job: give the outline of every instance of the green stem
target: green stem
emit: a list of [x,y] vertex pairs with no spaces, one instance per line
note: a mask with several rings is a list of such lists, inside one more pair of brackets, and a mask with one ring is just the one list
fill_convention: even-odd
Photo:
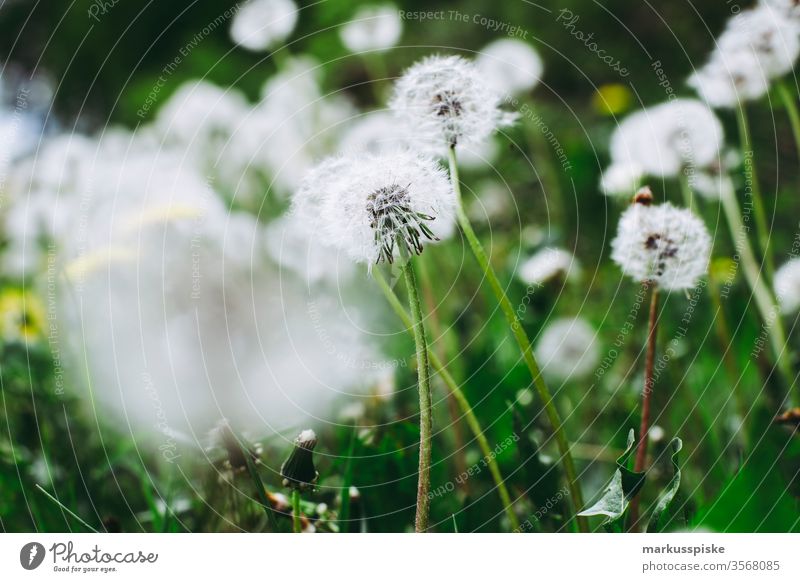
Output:
[[302,533],[301,511],[300,506],[300,494],[299,489],[293,487],[291,494],[291,500],[293,516],[293,533]]
[[94,533],[98,533],[99,532],[81,518],[52,495],[38,484],[35,484],[35,487],[39,489],[43,494],[56,504],[64,511],[65,511],[82,525]]
[[[519,522],[513,510],[512,502],[493,452],[484,434],[481,426],[469,402],[460,387],[433,350],[429,350],[430,363],[459,405],[485,459],[497,489],[512,530],[519,530]],[[395,313],[409,332],[413,333],[411,319],[405,310],[401,302],[378,269],[372,271],[375,279]]]
[[685,206],[690,210],[694,210],[694,194],[690,185],[689,180],[687,174],[682,170],[679,174],[679,182]]
[[739,129],[742,155],[745,172],[745,195],[750,194],[753,202],[753,212],[756,224],[756,230],[760,248],[763,255],[767,278],[771,280],[774,272],[774,263],[769,249],[770,233],[765,209],[759,183],[748,119],[744,105],[740,104],[737,113],[737,118]]
[[798,156],[800,157],[800,113],[794,96],[784,80],[780,80],[777,85],[778,92],[786,110],[789,118],[792,131]]
[[403,244],[398,243],[403,263],[403,269],[409,302],[416,352],[419,394],[420,420],[419,466],[415,524],[415,532],[424,533],[428,528],[430,500],[430,475],[432,432],[432,401],[430,385],[430,375],[429,354],[424,327],[421,307],[413,265]]
[[728,178],[722,185],[721,196],[721,202],[731,234],[735,249],[741,258],[741,264],[747,281],[752,291],[753,298],[769,337],[777,366],[789,390],[793,384],[793,376],[788,356],[787,341],[783,323],[774,296],[767,286],[746,234],[747,230],[743,223],[740,210],[733,186]]
[[[576,514],[584,505],[582,496],[568,442],[564,433],[563,424],[552,397],[546,385],[534,356],[530,341],[519,320],[513,307],[489,262],[486,252],[475,233],[463,208],[460,183],[456,159],[455,148],[451,147],[449,151],[449,164],[451,178],[457,199],[456,210],[459,224],[476,259],[488,280],[503,313],[509,325],[532,377],[534,385],[543,404],[554,433]],[[588,524],[584,517],[576,516],[580,531],[588,532]]]

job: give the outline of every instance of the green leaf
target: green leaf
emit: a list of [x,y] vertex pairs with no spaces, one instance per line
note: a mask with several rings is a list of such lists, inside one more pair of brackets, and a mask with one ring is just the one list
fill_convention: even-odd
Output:
[[603,526],[609,531],[622,531],[622,518],[631,501],[643,486],[646,474],[632,471],[628,467],[629,461],[634,449],[635,440],[633,428],[628,435],[626,448],[622,455],[617,459],[617,469],[602,496],[595,504],[579,513],[579,516],[589,516],[604,515],[608,518],[603,522]]
[[671,459],[673,467],[673,476],[666,488],[658,500],[649,520],[646,531],[658,533],[664,532],[669,524],[681,519],[677,514],[682,506],[678,493],[681,480],[681,474],[680,467],[678,463],[678,454],[682,448],[682,440],[676,437],[671,442],[672,454]]

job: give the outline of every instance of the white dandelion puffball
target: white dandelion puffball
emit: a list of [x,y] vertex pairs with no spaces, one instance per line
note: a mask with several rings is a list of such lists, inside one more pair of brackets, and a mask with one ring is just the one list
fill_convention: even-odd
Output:
[[624,119],[612,135],[610,149],[613,164],[623,164],[638,167],[647,175],[662,177],[674,177],[686,167],[704,167],[718,160],[723,142],[723,132],[721,123],[711,110],[702,102],[692,99],[677,99],[633,113]]
[[772,10],[779,16],[785,17],[795,22],[800,21],[800,3],[796,0],[760,0],[759,5]]
[[250,0],[239,8],[234,17],[230,29],[231,39],[239,46],[252,51],[263,51],[286,40],[295,28],[298,18],[298,9],[293,0]]
[[346,123],[340,141],[340,151],[350,152],[365,151],[375,153],[383,151],[393,151],[406,146],[408,142],[408,137],[393,115],[389,111],[379,110],[366,113]]
[[474,63],[457,56],[432,56],[424,59],[410,67],[396,83],[390,106],[401,121],[409,127],[416,146],[443,155],[448,147],[464,144],[477,145],[484,141],[498,128],[511,124],[517,116],[500,110],[501,96],[490,84]]
[[554,380],[561,381],[583,377],[591,373],[599,363],[599,348],[595,339],[596,333],[593,327],[582,318],[559,318],[548,325],[543,331],[536,345],[535,356],[542,368],[542,374]]
[[795,258],[790,260],[779,268],[775,273],[774,286],[781,310],[785,314],[791,314],[800,310],[800,259]]
[[612,258],[621,268],[624,273],[638,282],[650,281],[667,290],[691,289],[707,271],[711,252],[711,238],[703,222],[689,210],[675,207],[668,203],[653,205],[637,202],[627,209],[620,219],[616,238],[612,242]]
[[736,107],[741,102],[760,98],[768,91],[771,80],[782,76],[791,71],[800,53],[800,44],[797,21],[779,11],[761,4],[754,9],[743,11],[731,18],[718,40],[717,45],[707,64],[689,78],[688,82],[709,105],[716,107]]
[[383,5],[381,6],[363,6],[355,14],[352,20],[343,26],[340,30],[340,38],[347,49],[354,53],[366,51],[380,51],[388,49],[396,45],[402,35],[402,23],[397,9],[391,5]]
[[580,266],[574,256],[566,250],[550,247],[539,251],[522,263],[517,272],[518,279],[529,285],[540,285],[557,277],[562,277],[567,280],[574,280],[580,276]]
[[420,252],[423,244],[450,236],[454,229],[455,195],[447,174],[435,161],[406,150],[399,150],[395,152],[378,154],[364,153],[328,159],[309,173],[294,198],[293,213],[314,220],[321,242],[344,252],[357,262],[372,264],[382,260],[391,262],[398,253],[400,243],[411,253]]
[[533,47],[522,41],[514,39],[502,39],[493,42],[482,49],[476,59],[475,63],[491,87],[502,94],[517,94],[530,91],[538,85],[544,72],[544,67],[542,59]]
[[602,173],[600,185],[601,191],[608,196],[625,196],[630,197],[638,189],[644,174],[642,170],[637,164],[631,163],[613,163]]

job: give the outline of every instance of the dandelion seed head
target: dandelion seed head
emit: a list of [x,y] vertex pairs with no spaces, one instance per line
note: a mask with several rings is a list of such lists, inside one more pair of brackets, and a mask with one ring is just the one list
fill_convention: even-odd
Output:
[[446,173],[435,161],[407,150],[399,150],[392,153],[371,154],[364,153],[329,159],[310,172],[295,197],[293,208],[319,222],[320,237],[326,244],[343,251],[356,261],[371,264],[382,261],[392,262],[399,251],[398,245],[403,244],[409,254],[420,253],[423,245],[450,236],[454,227],[455,196]]
[[379,6],[362,6],[355,14],[352,20],[343,26],[340,30],[340,38],[347,49],[354,53],[366,51],[383,51],[396,45],[402,35],[402,23],[397,8],[391,5],[383,5]]
[[636,163],[612,163],[603,173],[601,178],[600,187],[603,193],[610,196],[623,196],[630,197],[637,188],[643,177],[643,171]]
[[562,381],[584,377],[592,372],[598,364],[599,358],[599,349],[595,339],[596,332],[590,324],[581,318],[560,318],[549,324],[544,330],[536,345],[535,352],[536,357],[542,368],[543,374],[556,381]]
[[723,140],[723,131],[720,121],[706,105],[694,99],[677,99],[630,114],[622,121],[612,136],[610,149],[613,164],[621,164],[640,168],[645,175],[663,177],[674,177],[686,167],[704,167],[718,159]]
[[766,6],[761,5],[753,9],[744,11],[730,19],[707,63],[688,79],[688,84],[712,107],[737,107],[741,102],[760,98],[768,91],[771,80],[783,76],[792,69],[800,52],[800,41],[797,22]]
[[230,29],[230,36],[234,43],[250,51],[262,51],[274,46],[286,40],[295,28],[298,18],[298,9],[293,0],[249,0],[239,8],[234,17]]
[[458,145],[477,145],[484,141],[496,130],[512,123],[516,116],[500,110],[501,96],[489,83],[474,63],[457,56],[434,56],[425,58],[408,69],[396,83],[390,106],[399,118],[410,128],[417,147],[442,155],[446,152],[446,148]]
[[703,222],[689,210],[675,207],[668,203],[657,205],[634,203],[625,211],[620,219],[616,238],[612,242],[612,258],[620,267],[624,273],[638,282],[650,281],[667,290],[691,289],[707,271],[711,252],[711,238]]
[[535,49],[527,43],[516,39],[500,39],[489,44],[481,50],[475,61],[480,72],[486,79],[488,84],[500,94],[517,94],[533,90],[539,83],[544,71],[543,61]]
[[800,22],[800,1],[796,0],[759,0],[759,6],[772,10],[779,17],[785,17],[794,22]]
[[792,314],[800,310],[800,259],[794,258],[783,265],[776,271],[774,280],[775,290],[780,306],[781,310],[784,314]]
[[517,273],[518,278],[523,282],[529,285],[537,285],[545,283],[557,277],[562,277],[568,280],[574,280],[580,276],[580,266],[574,256],[564,249],[550,247],[539,251],[522,263]]

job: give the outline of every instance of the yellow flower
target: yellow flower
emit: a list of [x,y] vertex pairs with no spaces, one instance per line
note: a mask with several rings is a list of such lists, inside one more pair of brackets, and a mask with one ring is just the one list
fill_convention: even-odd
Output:
[[8,288],[0,292],[0,336],[5,343],[11,343],[20,342],[26,344],[31,344],[41,339],[44,335],[44,326],[46,318],[44,308],[40,300],[32,294],[16,288]]
[[598,88],[592,99],[592,105],[597,112],[607,116],[616,115],[626,111],[631,105],[633,96],[630,90],[627,86],[620,84],[604,84]]

